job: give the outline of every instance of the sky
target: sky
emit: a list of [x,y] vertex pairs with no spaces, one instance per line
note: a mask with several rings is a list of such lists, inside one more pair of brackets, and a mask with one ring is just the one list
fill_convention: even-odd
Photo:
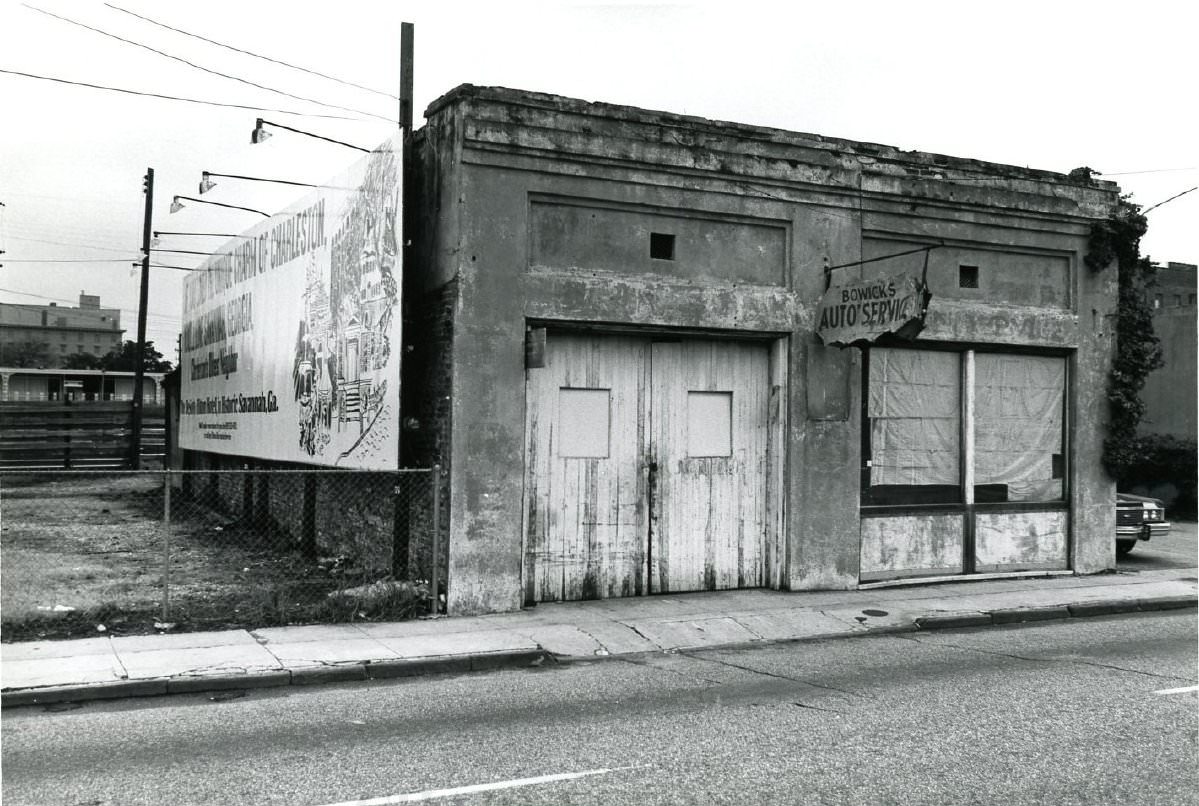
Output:
[[[250,145],[256,117],[369,148],[384,142],[397,127],[401,22],[415,25],[415,121],[419,128],[428,104],[461,83],[502,86],[844,138],[1061,172],[1088,165],[1146,208],[1199,185],[1199,106],[1196,102],[1195,14],[1177,2],[896,2],[494,3],[344,0],[334,3],[112,0],[0,0],[0,120],[0,302],[75,305],[81,292],[100,295],[102,306],[120,308],[127,338],[136,338],[144,173],[155,169],[154,230],[237,234],[263,219],[251,213],[184,201],[184,210],[170,214],[172,195],[197,196],[201,170],[319,184],[343,171],[360,152],[277,129],[266,143]],[[1198,189],[1151,211],[1142,251],[1157,261],[1199,262]],[[182,270],[152,268],[146,334],[170,360],[182,317]],[[207,200],[273,212],[285,209],[306,189],[219,177]],[[132,95],[17,75],[13,72],[252,108],[242,109]],[[170,235],[160,240],[161,249],[204,251],[219,247],[224,238]],[[152,262],[187,268],[200,264],[202,256],[155,251]],[[231,48],[291,64],[290,68]]]

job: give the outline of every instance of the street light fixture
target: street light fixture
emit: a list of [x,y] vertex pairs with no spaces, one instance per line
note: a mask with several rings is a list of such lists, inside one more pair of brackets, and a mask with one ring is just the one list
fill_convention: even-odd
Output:
[[343,146],[367,153],[371,153],[371,149],[364,148],[337,140],[262,119],[258,118],[254,129],[251,135],[251,144],[258,144],[270,137],[271,133],[265,130],[264,126],[271,126]]
[[313,184],[286,180],[272,179],[239,175],[226,174],[207,171],[202,171],[202,177],[199,187],[199,193],[202,195],[215,187],[217,183],[213,182],[210,177],[214,176],[228,178],[250,181],[264,182],[314,188],[322,186]]
[[152,235],[156,238],[163,235],[190,236],[230,237],[240,237],[236,234],[201,232],[179,231],[154,231]]
[[255,209],[205,200],[186,196],[177,195],[173,197],[170,212],[172,214],[184,208],[180,200],[183,199],[190,201],[218,206],[255,213],[270,219],[270,214]]

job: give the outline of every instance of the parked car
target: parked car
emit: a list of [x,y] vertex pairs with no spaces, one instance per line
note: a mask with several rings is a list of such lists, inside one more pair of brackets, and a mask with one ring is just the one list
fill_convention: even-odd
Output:
[[1116,552],[1118,556],[1127,555],[1142,540],[1149,540],[1153,537],[1166,535],[1170,530],[1170,524],[1166,519],[1166,514],[1162,502],[1158,499],[1117,492]]

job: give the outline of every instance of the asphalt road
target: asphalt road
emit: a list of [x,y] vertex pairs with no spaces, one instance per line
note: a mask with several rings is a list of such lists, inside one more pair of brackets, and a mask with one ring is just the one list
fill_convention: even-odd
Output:
[[1117,565],[1120,571],[1134,571],[1168,568],[1195,568],[1199,562],[1199,540],[1196,523],[1173,521],[1168,535],[1147,541],[1140,541],[1130,554],[1118,558]]
[[851,638],[689,654],[656,654],[528,670],[303,689],[294,688],[3,711],[3,799],[5,806],[24,804],[280,804],[314,806],[362,801],[480,804],[758,804],[1195,804],[1198,787],[1195,613],[1172,612],[975,630]]

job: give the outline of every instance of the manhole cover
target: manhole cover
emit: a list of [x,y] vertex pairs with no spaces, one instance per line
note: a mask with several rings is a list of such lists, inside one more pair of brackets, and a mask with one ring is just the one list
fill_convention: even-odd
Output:
[[866,609],[861,611],[864,615],[869,616],[876,617],[889,615],[888,611],[886,611],[875,609]]

